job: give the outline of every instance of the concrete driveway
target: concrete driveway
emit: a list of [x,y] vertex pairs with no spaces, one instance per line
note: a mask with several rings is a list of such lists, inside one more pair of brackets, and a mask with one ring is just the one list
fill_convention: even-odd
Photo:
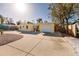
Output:
[[59,37],[47,36],[43,36],[43,34],[42,33],[34,35],[35,34],[25,34],[19,33],[15,31],[12,31],[8,32],[5,33],[15,33],[25,36],[23,38],[14,42],[1,46],[0,47],[0,55],[2,55],[6,56],[4,55],[9,56],[72,56],[76,55],[75,51],[74,50],[71,46],[72,45],[67,44],[69,43],[62,38],[64,37]]

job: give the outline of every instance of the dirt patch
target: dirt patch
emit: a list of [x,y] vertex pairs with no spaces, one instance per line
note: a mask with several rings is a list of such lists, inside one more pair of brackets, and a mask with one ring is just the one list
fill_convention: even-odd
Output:
[[0,46],[4,45],[17,40],[21,39],[23,36],[22,35],[14,34],[2,34],[4,35],[0,35]]

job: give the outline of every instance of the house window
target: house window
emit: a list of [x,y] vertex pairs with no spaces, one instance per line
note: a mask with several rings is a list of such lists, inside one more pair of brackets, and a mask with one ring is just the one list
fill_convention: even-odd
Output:
[[28,29],[28,26],[26,24],[26,29]]

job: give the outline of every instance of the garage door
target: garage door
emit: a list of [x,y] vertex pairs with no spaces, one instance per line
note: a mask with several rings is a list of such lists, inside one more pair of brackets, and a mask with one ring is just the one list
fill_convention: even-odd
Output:
[[42,32],[54,32],[51,30],[51,26],[46,26],[48,27],[45,26],[43,27],[42,28]]

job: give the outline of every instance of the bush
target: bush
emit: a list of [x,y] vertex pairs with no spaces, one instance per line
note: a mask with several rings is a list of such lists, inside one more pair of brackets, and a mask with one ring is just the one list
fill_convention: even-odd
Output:
[[11,25],[10,30],[17,30],[20,29],[16,26],[12,26]]

